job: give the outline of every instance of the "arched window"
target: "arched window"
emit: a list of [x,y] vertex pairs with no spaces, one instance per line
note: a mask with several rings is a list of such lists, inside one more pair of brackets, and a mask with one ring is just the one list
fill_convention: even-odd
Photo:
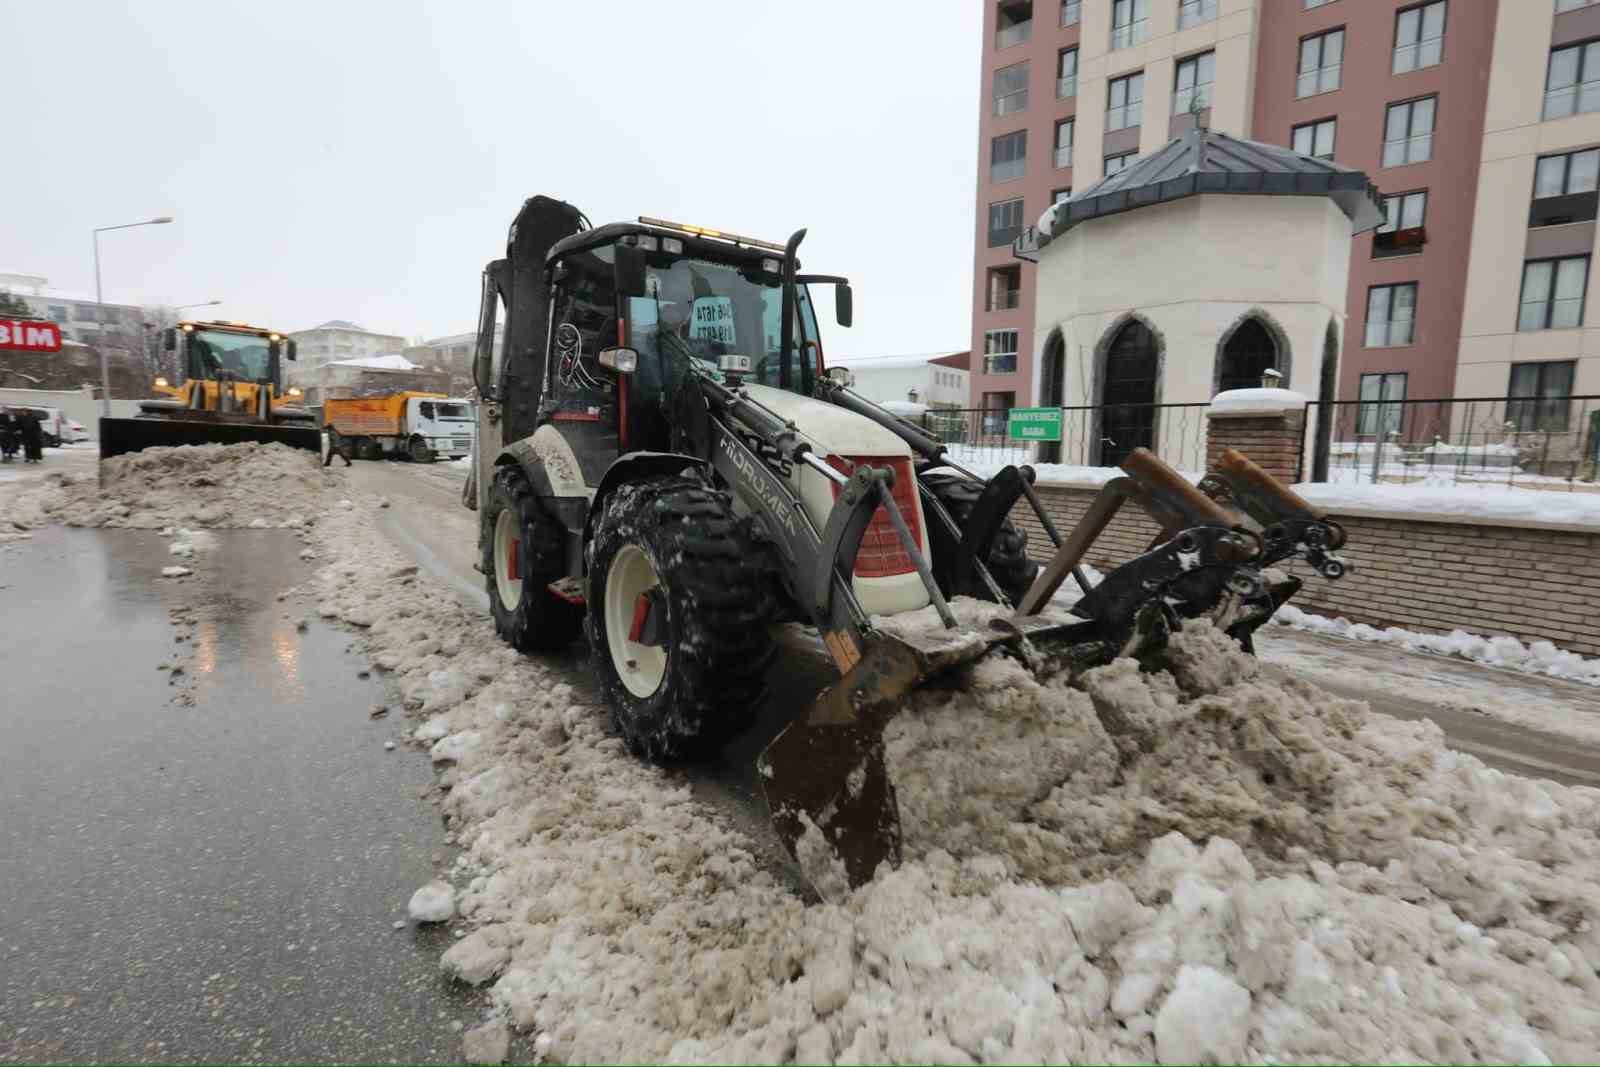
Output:
[[1275,368],[1281,370],[1277,343],[1260,319],[1252,316],[1238,326],[1224,344],[1219,359],[1217,391],[1261,387],[1264,370]]
[[1137,447],[1153,447],[1156,392],[1159,369],[1159,349],[1157,339],[1146,323],[1134,318],[1120,328],[1107,349],[1102,382],[1101,400],[1102,406],[1099,463],[1104,466],[1116,466]]

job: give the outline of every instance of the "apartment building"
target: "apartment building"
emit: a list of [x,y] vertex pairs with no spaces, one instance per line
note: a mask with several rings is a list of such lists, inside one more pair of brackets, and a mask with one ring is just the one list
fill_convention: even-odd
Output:
[[1507,417],[1519,431],[1565,432],[1585,429],[1568,425],[1572,406],[1554,402],[1566,396],[1600,394],[1600,324],[1594,311],[1597,280],[1593,271],[1600,178],[1600,6],[1593,0],[1518,1],[1501,3],[1496,22],[1468,269],[1459,366],[1455,384],[1457,396],[1526,396],[1528,403],[1508,405]]
[[297,345],[297,362],[288,366],[287,377],[292,383],[304,386],[314,384],[317,370],[330,362],[401,353],[407,346],[406,338],[396,335],[384,335],[367,330],[347,320],[330,320],[310,329],[289,333]]
[[[1054,201],[1083,189],[1197,124],[1223,133],[1282,146],[1366,171],[1386,196],[1387,221],[1378,231],[1354,237],[1341,350],[1339,395],[1352,398],[1372,389],[1387,398],[1451,395],[1461,339],[1490,66],[1496,38],[1497,8],[1522,7],[1485,0],[992,0],[986,3],[974,286],[972,404],[986,408],[1027,404],[1037,396],[1039,337],[1033,336],[1035,267],[1012,256],[1011,242]],[[1143,292],[1129,295],[1129,307],[1152,302]],[[1531,6],[1566,4],[1573,0],[1522,0]]]

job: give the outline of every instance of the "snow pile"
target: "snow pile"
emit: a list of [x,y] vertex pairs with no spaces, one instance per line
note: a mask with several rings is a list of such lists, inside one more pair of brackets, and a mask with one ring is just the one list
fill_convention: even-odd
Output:
[[[1529,522],[1600,528],[1600,492],[1592,492],[1560,479],[1557,492],[1507,485],[1503,478],[1494,483],[1461,482],[1443,485],[1352,484],[1344,482],[1298,483],[1292,489],[1309,502],[1337,516],[1341,514],[1396,513],[1439,522],[1461,519],[1516,525]],[[1451,475],[1455,468],[1440,468],[1440,477]]]
[[1287,604],[1274,614],[1272,622],[1297,630],[1395,646],[1410,651],[1448,656],[1531,674],[1554,677],[1600,686],[1600,661],[1558,648],[1550,641],[1536,641],[1526,644],[1510,636],[1487,637],[1457,629],[1442,635],[1417,632],[1397,627],[1379,628],[1350,621],[1342,617],[1327,617],[1307,612]]
[[171,526],[264,528],[305,526],[305,516],[317,509],[322,480],[315,454],[277,444],[244,443],[224,446],[215,444],[152,448],[103,461],[100,479],[63,477],[31,496],[41,519],[73,526],[146,528],[156,529]]
[[1219,393],[1212,399],[1209,410],[1212,413],[1246,414],[1251,413],[1275,413],[1304,410],[1309,399],[1301,394],[1288,389],[1269,387],[1257,387],[1231,390]]
[[[499,1016],[532,1037],[534,1053],[565,1061],[1360,1060],[1542,1062],[1600,1057],[1600,838],[1600,793],[1505,775],[1446,749],[1432,724],[1392,721],[1298,681],[1275,682],[1207,625],[1193,623],[1176,642],[1168,671],[1148,675],[1124,660],[1080,678],[1037,677],[999,656],[919,692],[886,734],[906,832],[906,861],[835,905],[807,903],[679,779],[631,758],[599,708],[550,662],[519,657],[499,644],[488,625],[400,564],[361,511],[334,511],[320,532],[339,560],[318,573],[323,613],[356,623],[415,711],[440,694],[422,734],[433,747],[449,741],[447,819],[466,853],[455,869],[458,913],[478,927],[441,962],[447,972],[490,985]],[[467,1051],[477,1059],[501,1054],[494,1020]]]

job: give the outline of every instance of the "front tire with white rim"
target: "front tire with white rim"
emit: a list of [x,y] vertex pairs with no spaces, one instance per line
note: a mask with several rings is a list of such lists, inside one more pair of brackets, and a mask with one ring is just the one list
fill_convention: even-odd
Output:
[[524,652],[554,651],[568,646],[581,632],[583,608],[565,601],[549,591],[549,584],[565,576],[562,528],[541,508],[523,471],[512,465],[498,468],[479,522],[484,524],[482,567],[497,632],[507,643]]
[[689,476],[648,478],[616,488],[603,502],[590,546],[587,570],[588,635],[599,684],[620,733],[635,752],[655,760],[705,758],[750,726],[763,695],[763,676],[775,650],[769,627],[775,608],[771,577],[763,553],[751,536],[748,521],[735,516],[729,496]]

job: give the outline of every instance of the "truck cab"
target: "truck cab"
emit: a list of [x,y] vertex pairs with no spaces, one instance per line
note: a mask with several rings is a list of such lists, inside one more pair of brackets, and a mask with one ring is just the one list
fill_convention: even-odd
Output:
[[422,439],[433,458],[453,460],[471,455],[476,425],[475,402],[470,399],[411,397],[408,401],[405,423],[408,430],[407,440]]

